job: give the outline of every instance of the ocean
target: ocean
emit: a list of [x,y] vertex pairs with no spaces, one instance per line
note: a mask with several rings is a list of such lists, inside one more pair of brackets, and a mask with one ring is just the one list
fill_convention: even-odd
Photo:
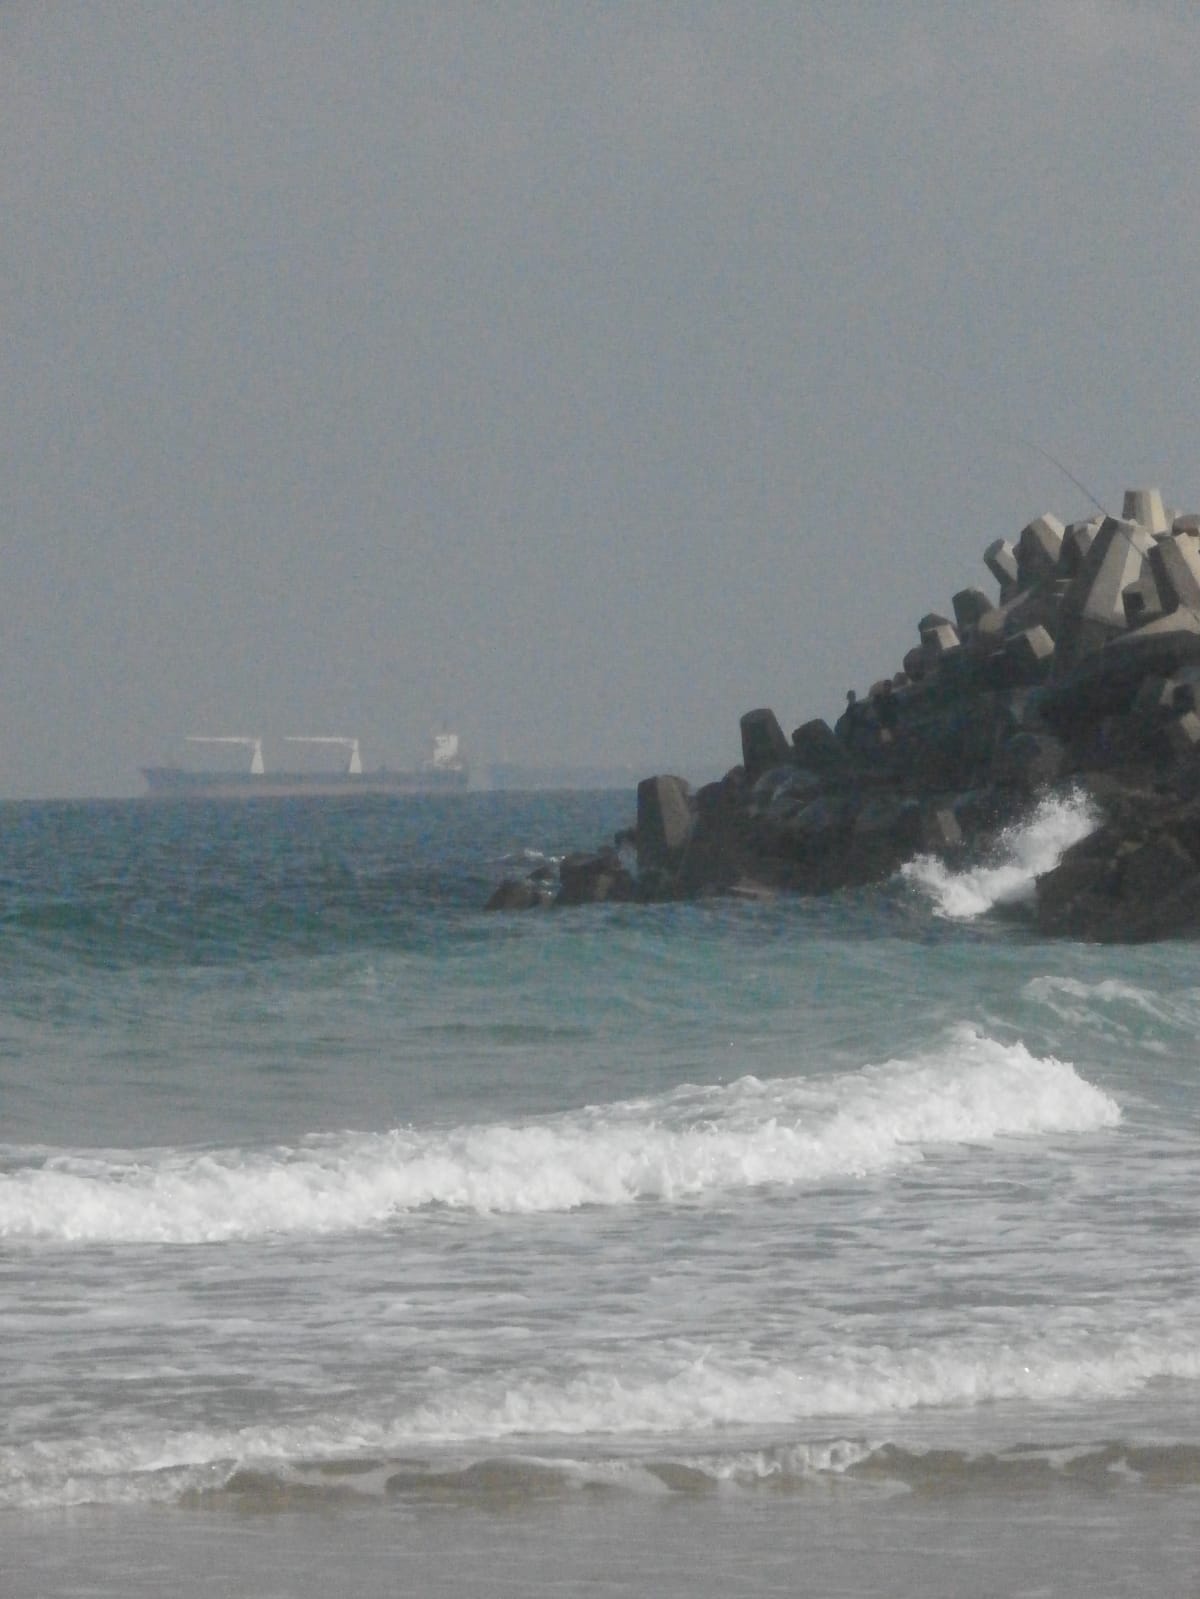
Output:
[[0,1591],[9,1599],[55,1596],[596,1595],[1195,1595],[1200,1587],[1200,1098],[1196,1090],[1200,976],[1194,944],[1101,948],[1039,939],[1026,912],[1033,876],[1091,822],[1081,798],[1044,805],[971,873],[917,861],[884,886],[832,896],[487,914],[480,907],[500,877],[605,840],[634,817],[632,792],[277,801],[12,804],[0,807]]

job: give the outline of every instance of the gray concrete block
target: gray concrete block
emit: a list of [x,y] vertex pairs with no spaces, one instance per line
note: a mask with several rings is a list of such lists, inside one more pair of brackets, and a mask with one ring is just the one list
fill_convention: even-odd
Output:
[[1059,781],[1067,768],[1067,755],[1064,745],[1052,735],[1021,732],[1006,740],[997,754],[994,771],[997,782],[1031,793]]
[[983,591],[977,588],[967,588],[956,593],[952,600],[955,623],[961,636],[968,629],[974,626],[993,608],[993,604]]
[[1177,533],[1156,541],[1148,559],[1161,599],[1161,608],[1164,612],[1173,611],[1182,606],[1200,611],[1200,541],[1186,533]]
[[1153,488],[1143,489],[1131,489],[1124,492],[1123,519],[1138,524],[1152,533],[1167,532],[1171,526],[1167,520],[1160,490]]
[[1015,551],[1010,543],[1003,539],[997,539],[984,551],[984,562],[998,583],[1003,599],[1009,589],[1018,582],[1018,569]]
[[1047,513],[1036,518],[1025,527],[1019,537],[1015,552],[1020,583],[1025,586],[1039,579],[1052,576],[1057,569],[1064,533],[1063,525],[1057,517]]
[[963,836],[961,827],[953,809],[945,806],[927,808],[922,814],[921,833],[921,847],[926,852],[941,856],[954,851],[962,846]]
[[1005,639],[1016,635],[1032,627],[1042,627],[1053,638],[1057,637],[1061,604],[1060,586],[1056,584],[1038,584],[1029,589],[1017,592],[1012,597],[983,616],[974,630],[972,641],[976,649],[985,654],[1001,647]]
[[1131,704],[1129,715],[1137,723],[1148,726],[1161,722],[1171,711],[1169,684],[1172,680],[1150,673],[1143,680]]
[[[1184,653],[1188,659],[1196,659],[1196,646],[1200,638],[1200,612],[1187,608],[1181,607],[1158,618],[1134,632],[1125,632],[1111,638],[1105,647],[1106,652],[1115,656],[1127,654],[1144,654],[1149,658],[1153,655],[1169,656],[1169,647],[1175,639],[1185,640],[1187,647]],[[1160,644],[1165,647],[1160,651],[1154,648]]]
[[797,762],[817,771],[836,769],[845,765],[847,758],[845,747],[823,719],[813,719],[795,729],[792,735],[792,746]]
[[690,798],[690,787],[684,778],[663,773],[643,780],[637,786],[636,845],[639,871],[675,862],[691,837],[694,821]]
[[1178,534],[1185,534],[1200,538],[1200,514],[1194,513],[1184,513],[1176,516],[1173,520],[1172,531]]
[[1106,518],[1097,532],[1078,573],[1070,583],[1062,599],[1060,625],[1056,637],[1056,670],[1062,672],[1127,628],[1123,596],[1125,590],[1141,578],[1155,540],[1149,531],[1133,522]]
[[904,673],[912,682],[918,682],[926,675],[927,665],[925,656],[920,646],[914,646],[905,653],[902,663]]
[[1164,614],[1164,606],[1151,569],[1147,567],[1137,582],[1128,586],[1122,593],[1122,604],[1127,628],[1135,628],[1143,626]]
[[872,846],[885,839],[901,847],[919,847],[921,834],[921,807],[915,799],[901,794],[871,794],[865,798],[855,817],[853,833],[854,843]]
[[1011,656],[1023,673],[1037,673],[1054,653],[1055,645],[1053,639],[1045,627],[1039,625],[1022,630],[1006,639],[1004,645],[1005,653]]
[[748,778],[752,783],[763,772],[774,766],[787,764],[790,754],[790,746],[773,711],[768,708],[760,708],[745,713],[739,721],[744,765]]
[[751,813],[764,815],[779,821],[798,812],[821,789],[823,780],[819,774],[806,768],[791,765],[781,768],[773,768],[762,774],[752,788],[749,805]]
[[853,819],[854,811],[853,803],[846,795],[824,794],[813,800],[793,818],[793,830],[819,841],[826,841],[845,832]]
[[1077,575],[1101,525],[1102,518],[1096,517],[1089,520],[1072,522],[1065,528],[1059,556],[1059,575],[1071,579]]
[[941,625],[923,629],[921,635],[921,650],[928,669],[936,667],[943,659],[959,649],[961,642],[956,629],[949,622]]
[[613,851],[575,853],[566,856],[560,863],[560,887],[555,903],[561,906],[577,906],[611,901],[627,902],[635,898],[635,884]]
[[1200,718],[1194,711],[1188,711],[1168,722],[1164,730],[1171,750],[1177,759],[1197,753],[1200,749]]
[[1126,853],[1120,860],[1120,892],[1123,900],[1156,900],[1173,892],[1179,884],[1195,874],[1195,862],[1178,840],[1166,834],[1160,834]]

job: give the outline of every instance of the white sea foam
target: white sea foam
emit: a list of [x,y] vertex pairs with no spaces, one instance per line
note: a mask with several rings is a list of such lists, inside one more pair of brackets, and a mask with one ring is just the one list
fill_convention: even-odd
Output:
[[951,919],[973,919],[997,906],[1019,903],[1033,895],[1035,877],[1053,869],[1066,849],[1095,830],[1099,819],[1086,795],[1076,792],[1068,797],[1044,799],[1028,820],[1005,830],[1000,839],[997,859],[956,873],[935,857],[919,856],[901,868],[901,876],[931,897],[938,914]]
[[516,1123],[315,1137],[298,1146],[261,1150],[53,1153],[0,1174],[0,1237],[29,1241],[186,1243],[378,1228],[405,1214],[433,1205],[480,1213],[532,1214],[649,1200],[672,1201],[766,1184],[810,1184],[907,1165],[938,1145],[984,1142],[999,1136],[1074,1133],[1114,1125],[1120,1115],[1114,1100],[1079,1077],[1070,1065],[961,1027],[929,1054],[824,1077],[762,1080],[746,1077],[726,1087],[695,1089]]
[[[707,1359],[654,1373],[587,1372],[570,1378],[507,1380],[500,1374],[450,1389],[425,1404],[391,1414],[330,1413],[300,1424],[169,1431],[134,1429],[0,1449],[0,1506],[29,1508],[89,1503],[170,1502],[189,1491],[219,1488],[241,1467],[301,1477],[319,1462],[355,1460],[379,1466],[356,1477],[359,1491],[379,1492],[390,1462],[450,1449],[462,1464],[489,1458],[486,1452],[520,1450],[522,1458],[571,1471],[572,1461],[546,1457],[569,1440],[637,1440],[634,1455],[576,1463],[580,1481],[614,1480],[644,1473],[647,1460],[670,1461],[723,1482],[748,1484],[771,1477],[845,1473],[876,1447],[842,1437],[710,1454],[705,1444],[727,1430],[836,1429],[867,1427],[885,1435],[898,1418],[919,1410],[962,1411],[1009,1401],[1058,1406],[1123,1400],[1164,1379],[1200,1381],[1200,1352],[1187,1328],[1113,1339],[1081,1336],[1073,1346],[1037,1338],[985,1346],[952,1341],[913,1350],[868,1346],[836,1349],[795,1364]],[[661,1455],[647,1455],[645,1439],[668,1439]]]
[[1185,1330],[1176,1334],[1136,1335],[1113,1341],[1081,1339],[1072,1349],[1037,1340],[977,1346],[949,1342],[913,1350],[875,1346],[827,1351],[800,1365],[749,1362],[737,1366],[713,1358],[695,1362],[666,1377],[629,1378],[612,1373],[588,1373],[563,1384],[533,1381],[502,1389],[483,1382],[423,1407],[404,1420],[402,1432],[389,1439],[392,1444],[497,1441],[518,1436],[691,1435],[729,1427],[774,1427],[825,1420],[876,1420],[926,1408],[967,1408],[1009,1400],[1057,1403],[1121,1399],[1164,1377],[1189,1380],[1200,1378],[1200,1351]]

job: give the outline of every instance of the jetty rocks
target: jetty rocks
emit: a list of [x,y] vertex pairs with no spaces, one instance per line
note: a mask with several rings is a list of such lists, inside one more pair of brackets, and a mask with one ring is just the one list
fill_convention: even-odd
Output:
[[562,860],[557,881],[507,880],[494,893],[488,908],[685,899],[719,894],[818,893],[883,881],[922,852],[962,866],[987,857],[1001,831],[1047,794],[1082,790],[1089,794],[1101,824],[1037,882],[1037,921],[1043,932],[1097,940],[1145,939],[1200,931],[1200,515],[1169,512],[1156,489],[1135,489],[1124,495],[1122,517],[1104,514],[1065,525],[1048,512],[1028,523],[1013,542],[998,538],[982,554],[996,593],[968,586],[952,596],[952,617],[931,611],[916,622],[917,639],[892,674],[878,678],[861,698],[852,691],[837,722],[808,720],[787,736],[771,709],[753,709],[740,718],[741,760],[721,780],[693,789],[679,776],[658,774],[638,784],[636,823],[608,847]]

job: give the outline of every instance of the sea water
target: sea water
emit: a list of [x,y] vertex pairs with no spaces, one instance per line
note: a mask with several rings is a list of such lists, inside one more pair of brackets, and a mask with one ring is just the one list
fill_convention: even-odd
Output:
[[0,807],[0,1590],[4,1595],[647,1594],[1194,1594],[1200,1586],[1200,1106],[1197,1089],[1200,970],[1192,943],[1109,949],[1038,939],[1027,914],[1032,878],[1094,822],[1081,798],[1043,806],[969,874],[917,859],[881,888],[827,897],[486,914],[480,908],[498,878],[605,839],[633,819],[631,793],[250,802],[35,804]]

